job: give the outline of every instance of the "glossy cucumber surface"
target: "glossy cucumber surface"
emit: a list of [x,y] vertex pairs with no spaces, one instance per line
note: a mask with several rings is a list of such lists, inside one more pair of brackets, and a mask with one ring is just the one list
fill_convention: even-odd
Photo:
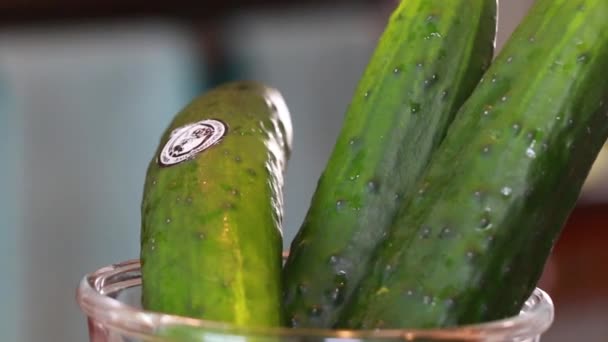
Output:
[[222,85],[207,92],[197,98],[177,114],[163,135],[158,148],[147,172],[142,205],[141,252],[143,287],[143,304],[146,309],[166,313],[249,326],[276,326],[282,324],[281,294],[282,240],[283,191],[284,175],[291,148],[292,134],[291,120],[286,105],[278,91],[258,83],[241,81]]
[[608,134],[608,19],[608,2],[604,0],[538,0],[486,73],[482,81],[458,113],[446,136],[417,185],[417,194],[404,205],[386,237],[374,254],[372,268],[361,284],[341,320],[340,326],[351,328],[430,328],[482,322],[506,317],[517,313],[536,285],[550,252],[579,196],[584,181]]
[[415,182],[443,137],[455,113],[471,92],[490,63],[493,53],[496,24],[496,0],[403,0],[394,11],[361,79],[345,115],[343,125],[327,165],[318,183],[305,219],[290,248],[291,253],[284,270],[284,299],[288,323],[291,327],[308,327],[327,328],[333,325],[359,282],[368,270],[368,262],[373,250],[386,233],[399,205],[410,196]]

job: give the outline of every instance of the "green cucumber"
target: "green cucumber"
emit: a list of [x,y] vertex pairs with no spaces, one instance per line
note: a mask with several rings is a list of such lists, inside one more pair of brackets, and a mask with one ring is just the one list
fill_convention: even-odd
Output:
[[142,203],[141,252],[143,290],[142,301],[145,309],[166,313],[249,326],[275,326],[283,324],[281,304],[282,229],[284,173],[291,149],[292,133],[291,121],[286,105],[278,91],[258,83],[242,81],[225,84],[210,90],[189,104],[177,114],[162,137],[154,158],[148,167]]
[[496,0],[452,0],[447,6],[444,0],[411,0],[401,2],[393,13],[357,88],[345,116],[344,123],[327,165],[318,183],[304,222],[292,243],[284,271],[284,300],[288,322],[293,327],[331,327],[367,269],[366,265],[375,246],[386,232],[399,204],[409,193],[432,153],[438,145],[455,113],[474,88],[490,63],[493,54],[496,25]]
[[418,194],[404,205],[385,239],[374,254],[372,266],[340,320],[339,327],[358,328],[431,328],[483,322],[517,314],[537,283],[550,252],[579,196],[582,186],[595,159],[608,136],[608,79],[605,73],[608,68],[608,3],[604,0],[538,0],[509,40],[476,89],[460,110],[418,184]]

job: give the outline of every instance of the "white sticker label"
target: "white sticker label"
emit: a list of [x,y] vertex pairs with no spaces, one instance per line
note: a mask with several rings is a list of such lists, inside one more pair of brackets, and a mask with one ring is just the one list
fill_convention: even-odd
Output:
[[172,131],[169,139],[163,148],[160,153],[159,164],[162,166],[169,166],[177,164],[190,159],[199,153],[207,149],[220,141],[227,131],[226,126],[223,122],[216,120],[203,120],[198,122],[180,127]]

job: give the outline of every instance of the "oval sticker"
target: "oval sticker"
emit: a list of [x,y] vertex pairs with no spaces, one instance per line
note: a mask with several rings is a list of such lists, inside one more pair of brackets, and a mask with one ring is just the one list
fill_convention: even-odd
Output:
[[220,141],[222,137],[226,134],[227,128],[225,124],[218,120],[204,120],[194,123],[185,125],[172,131],[169,139],[163,148],[160,153],[159,164],[162,166],[169,166],[177,164],[190,159],[199,153],[207,149]]

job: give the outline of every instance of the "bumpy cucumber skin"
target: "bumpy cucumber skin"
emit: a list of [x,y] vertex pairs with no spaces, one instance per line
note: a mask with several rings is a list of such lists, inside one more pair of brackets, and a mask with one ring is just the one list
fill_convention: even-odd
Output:
[[392,15],[360,82],[345,116],[344,123],[329,161],[319,181],[304,223],[291,245],[291,253],[284,269],[286,315],[291,327],[331,327],[361,278],[365,275],[370,254],[385,233],[398,205],[408,194],[432,153],[441,140],[456,111],[476,85],[492,59],[496,26],[496,0],[453,1],[447,6],[443,0],[414,0],[402,2]]
[[418,185],[418,195],[407,203],[394,223],[389,234],[374,256],[371,271],[361,284],[341,320],[340,326],[351,328],[429,328],[481,322],[516,315],[537,283],[549,254],[579,196],[582,185],[608,134],[608,80],[604,73],[608,67],[608,3],[604,0],[538,0],[458,114]]
[[[291,147],[291,123],[287,107],[278,91],[255,82],[242,81],[225,84],[211,90],[197,98],[177,114],[162,137],[154,158],[148,167],[142,203],[141,252],[143,291],[142,299],[145,309],[166,313],[250,326],[275,326],[283,324],[280,286],[282,245],[283,179]],[[220,142],[187,161],[168,167],[160,167],[157,159],[162,148],[175,128],[206,119],[217,119],[228,125],[228,131]]]

